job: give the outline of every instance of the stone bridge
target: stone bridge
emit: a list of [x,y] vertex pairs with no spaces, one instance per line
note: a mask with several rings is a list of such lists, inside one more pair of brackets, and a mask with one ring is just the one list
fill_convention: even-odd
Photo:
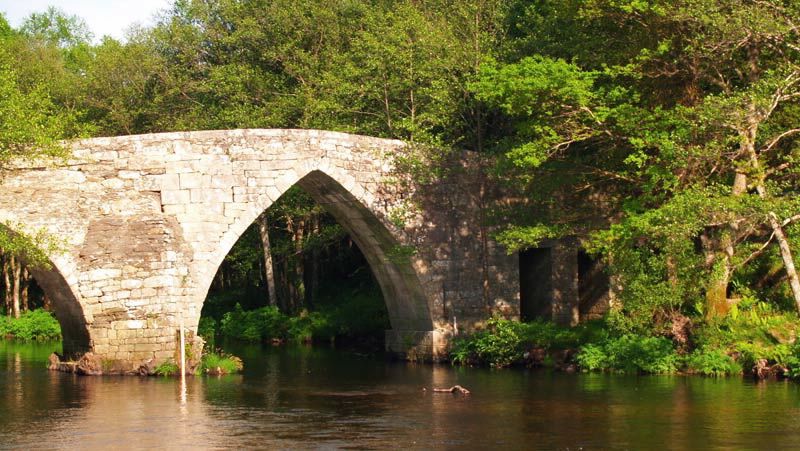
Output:
[[[480,220],[485,191],[468,168],[428,186],[417,186],[395,170],[395,157],[411,151],[403,142],[315,130],[229,130],[170,133],[90,139],[74,142],[69,161],[49,164],[20,164],[1,180],[0,219],[14,232],[32,235],[44,231],[62,241],[61,249],[50,252],[51,268],[32,271],[50,299],[63,331],[65,353],[75,355],[90,351],[112,367],[131,372],[143,364],[167,360],[175,355],[179,323],[183,322],[197,346],[203,342],[193,337],[207,292],[219,265],[243,232],[290,187],[298,184],[330,212],[349,233],[364,254],[382,290],[392,329],[386,332],[386,349],[412,357],[435,359],[442,357],[456,322],[463,331],[497,312],[512,317],[520,317],[519,256],[508,255],[491,240]],[[573,247],[555,245],[552,262],[566,261],[551,267],[570,277],[554,284],[553,299],[577,299]],[[553,315],[570,314],[569,304],[562,314],[554,300]]]

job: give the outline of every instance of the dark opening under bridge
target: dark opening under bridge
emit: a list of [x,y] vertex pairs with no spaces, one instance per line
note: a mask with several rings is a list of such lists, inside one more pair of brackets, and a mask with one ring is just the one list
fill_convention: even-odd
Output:
[[[18,165],[1,180],[0,219],[16,232],[31,234],[41,230],[63,241],[65,249],[50,254],[51,268],[32,271],[49,298],[62,328],[65,354],[78,355],[89,351],[123,371],[135,371],[141,364],[163,361],[175,355],[178,324],[183,319],[190,334],[196,331],[202,305],[217,269],[240,235],[289,188],[298,184],[335,217],[361,249],[384,295],[392,329],[386,332],[386,349],[411,357],[434,359],[443,357],[453,330],[453,318],[466,330],[496,313],[511,317],[520,317],[520,256],[508,254],[492,241],[479,221],[482,190],[468,168],[427,187],[398,182],[405,177],[395,171],[394,157],[410,150],[403,142],[317,130],[229,130],[168,133],[82,140],[74,143],[69,161]],[[566,323],[576,323],[580,314],[577,250],[573,244],[555,243],[548,249],[548,260],[536,270],[546,275],[545,314]]]

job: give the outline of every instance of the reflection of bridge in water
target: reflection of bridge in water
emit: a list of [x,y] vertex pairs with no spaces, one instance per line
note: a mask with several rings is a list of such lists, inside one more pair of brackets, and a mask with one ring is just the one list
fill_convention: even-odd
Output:
[[[382,290],[392,329],[386,333],[388,350],[417,357],[437,358],[444,352],[454,316],[466,328],[498,311],[512,317],[519,315],[519,258],[508,255],[487,237],[486,228],[478,223],[478,206],[488,203],[473,168],[464,167],[436,183],[419,187],[395,171],[394,157],[410,150],[399,141],[312,130],[231,130],[173,133],[90,139],[74,143],[72,159],[66,164],[20,167],[3,178],[0,218],[23,233],[43,229],[66,242],[67,252],[51,256],[53,269],[34,271],[34,276],[48,294],[63,330],[65,353],[92,351],[103,360],[121,363],[118,369],[131,371],[147,360],[162,361],[175,355],[177,326],[182,317],[191,331],[195,331],[206,294],[217,268],[238,238],[255,219],[289,188],[298,184],[334,216],[362,250]],[[573,246],[552,246],[550,305],[553,316],[570,323],[577,319],[577,263]],[[406,216],[403,224],[389,220],[401,213]]]

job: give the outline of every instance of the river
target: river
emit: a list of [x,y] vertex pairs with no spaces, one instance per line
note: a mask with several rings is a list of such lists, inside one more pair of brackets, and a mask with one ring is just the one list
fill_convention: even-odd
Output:
[[[387,449],[775,449],[800,448],[800,385],[787,382],[754,382],[747,379],[589,374],[572,375],[542,371],[469,369],[390,362],[353,353],[318,347],[236,347],[246,366],[243,375],[189,378],[184,388],[178,379],[158,377],[83,377],[46,371],[47,357],[59,344],[23,344],[0,341],[0,448],[88,448],[93,449],[132,448]],[[473,391],[469,396],[431,393],[430,387],[448,387],[458,383]]]

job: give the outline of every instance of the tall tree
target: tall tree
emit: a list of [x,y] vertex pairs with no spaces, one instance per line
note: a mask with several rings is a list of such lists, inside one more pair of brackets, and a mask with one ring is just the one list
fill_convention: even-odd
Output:
[[[594,230],[597,234],[588,245],[604,253],[622,279],[628,311],[644,304],[642,322],[652,322],[652,312],[679,309],[705,294],[707,315],[714,316],[726,313],[732,278],[756,258],[768,258],[766,242],[775,241],[795,300],[798,293],[790,238],[782,230],[797,220],[798,171],[791,169],[797,158],[798,82],[798,5],[775,0],[762,2],[701,0],[685,2],[595,0],[590,2],[517,2],[518,22],[537,25],[528,33],[517,30],[516,42],[509,46],[505,61],[486,64],[474,88],[478,96],[510,116],[516,127],[515,139],[497,143],[506,149],[507,162],[526,184],[530,206],[536,209],[502,236],[514,248],[533,245],[544,238]],[[607,224],[589,222],[566,201],[577,193],[587,194],[606,209]],[[706,252],[695,251],[699,241]]]
[[268,301],[268,305],[273,306],[278,306],[275,281],[271,245],[269,235],[269,221],[267,215],[264,213],[257,218],[264,262],[264,277],[267,285]]

